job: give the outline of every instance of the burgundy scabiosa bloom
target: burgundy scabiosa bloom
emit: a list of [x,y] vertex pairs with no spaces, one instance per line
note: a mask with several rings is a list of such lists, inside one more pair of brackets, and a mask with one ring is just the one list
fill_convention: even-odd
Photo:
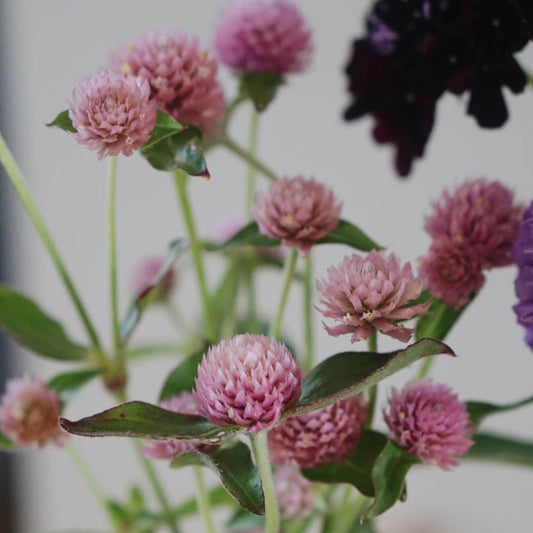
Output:
[[458,464],[454,456],[464,455],[474,443],[466,437],[473,430],[465,403],[460,403],[456,395],[446,386],[442,384],[434,384],[430,379],[409,383],[400,391],[393,388],[388,404],[388,410],[384,410],[384,418],[391,431],[391,438],[400,446],[412,454],[421,458],[423,462],[437,465],[445,471]]
[[147,82],[132,76],[116,74],[110,71],[104,70],[82,80],[74,89],[69,111],[69,116],[77,132],[72,134],[79,143],[98,153],[98,158],[122,154],[129,156],[148,141],[156,119],[156,106],[150,99],[150,88]]
[[304,468],[312,468],[328,462],[343,463],[355,448],[365,423],[367,415],[366,403],[361,396],[354,396],[347,399],[339,401],[324,408],[305,414],[288,418],[280,425],[269,432],[269,444],[271,460],[276,464],[283,465],[292,463]]
[[284,344],[261,335],[244,334],[221,340],[219,344],[210,347],[199,366],[194,394],[201,413],[214,424],[223,426],[236,425],[246,427],[249,432],[256,432],[274,427],[282,414],[298,400],[300,393],[301,372],[291,353]]
[[355,254],[345,257],[339,266],[328,268],[328,281],[321,280],[317,281],[317,289],[322,294],[321,303],[325,306],[319,310],[325,318],[330,318],[340,324],[332,327],[325,325],[326,331],[333,336],[352,334],[351,343],[369,338],[377,331],[404,342],[408,342],[414,330],[401,325],[397,321],[409,319],[428,310],[431,304],[430,300],[416,305],[408,305],[411,301],[419,297],[425,284],[421,278],[414,276],[410,262],[401,267],[398,259],[393,253],[386,257],[383,253],[372,250],[365,258]]
[[313,498],[313,483],[303,477],[298,468],[293,465],[285,465],[277,468],[273,475],[273,478],[277,499],[282,513],[285,518],[304,518],[308,516],[312,513],[314,507]]
[[338,202],[329,188],[313,179],[308,179],[299,176],[292,178],[284,178],[271,184],[268,193],[257,195],[252,215],[258,224],[260,232],[274,239],[280,240],[284,245],[299,249],[303,254],[307,254],[312,246],[319,240],[335,229],[339,222],[342,204]]
[[225,108],[225,100],[221,86],[217,79],[217,62],[206,50],[202,50],[197,39],[193,39],[178,31],[160,30],[156,32],[148,32],[129,42],[122,48],[113,53],[111,59],[112,68],[116,71],[131,74],[145,79],[149,84],[151,96],[158,108],[169,114],[180,123],[189,123],[198,127],[207,135],[213,134],[220,124]]
[[[152,257],[145,259],[136,266],[132,274],[130,284],[132,289],[135,294],[141,294],[154,284],[164,263],[164,258]],[[161,281],[158,295],[160,299],[165,299],[174,287],[176,282],[176,275],[175,268],[171,268],[166,272]]]
[[55,392],[47,388],[45,384],[39,377],[29,378],[17,378],[9,380],[6,385],[6,390],[1,399],[0,408],[0,428],[6,436],[19,446],[28,447],[36,443],[42,448],[51,442],[59,446],[63,444],[68,435],[59,426],[58,419],[60,412],[60,402]]
[[214,44],[221,61],[231,68],[251,72],[270,72],[281,75],[304,70],[308,64],[312,50],[311,33],[296,6],[284,0],[267,1],[263,0],[234,0],[223,11],[215,31]]

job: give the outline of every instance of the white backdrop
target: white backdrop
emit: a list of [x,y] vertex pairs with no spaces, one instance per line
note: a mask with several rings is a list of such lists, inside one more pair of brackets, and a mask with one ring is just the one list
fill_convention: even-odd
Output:
[[[508,99],[512,119],[503,129],[493,132],[479,130],[465,114],[465,101],[446,96],[439,106],[437,123],[424,160],[416,165],[414,174],[404,182],[393,176],[391,149],[377,147],[369,138],[370,120],[347,124],[339,118],[348,101],[343,73],[351,39],[361,33],[363,16],[370,2],[358,0],[330,2],[301,2],[301,8],[314,32],[315,51],[311,68],[304,75],[292,77],[260,123],[260,156],[282,174],[309,174],[330,184],[344,203],[343,216],[355,222],[404,260],[414,261],[426,251],[430,240],[422,230],[423,217],[444,186],[453,186],[467,177],[485,176],[503,180],[526,202],[532,198],[533,91]],[[218,0],[189,1],[179,0],[48,1],[7,0],[1,31],[7,35],[5,46],[8,137],[66,262],[100,331],[109,338],[105,212],[106,165],[64,133],[43,126],[65,107],[78,80],[105,65],[111,50],[147,29],[180,28],[209,44],[217,14],[225,2]],[[533,472],[518,468],[465,464],[449,474],[434,468],[415,468],[409,475],[409,498],[379,520],[382,532],[496,532],[529,530]],[[526,348],[512,311],[514,267],[489,273],[486,287],[448,340],[459,356],[456,360],[440,358],[435,367],[435,375],[458,391],[462,398],[509,402],[532,394],[533,356]],[[128,299],[127,276],[138,258],[164,250],[169,240],[184,234],[169,177],[150,169],[138,156],[119,160],[118,236],[121,301],[123,311]],[[24,533],[106,530],[105,519],[63,452],[49,449],[25,453],[19,469],[20,526]],[[10,191],[7,208],[10,214],[10,283],[34,298],[65,323],[74,336],[85,338],[66,294],[15,194]],[[209,235],[221,218],[241,210],[244,200],[244,166],[231,155],[218,148],[208,155],[212,181],[193,180],[191,192],[201,234]],[[114,497],[123,498],[122,487],[142,478],[126,440],[72,439]],[[131,397],[154,402],[164,377],[177,361],[159,357],[156,363],[138,363],[132,374]],[[75,419],[113,405],[110,399],[97,383],[87,388],[68,408],[67,417]],[[533,439],[532,407],[487,422],[487,428]],[[174,334],[163,312],[153,311],[136,337],[140,340],[171,340]],[[194,279],[186,262],[180,265],[178,303],[197,308]],[[177,500],[190,483],[188,473],[158,466],[171,496]],[[65,367],[42,362],[18,349],[19,369],[49,376]],[[316,320],[318,349],[322,357],[349,348],[348,339],[329,339]],[[316,255],[316,273],[321,274],[348,251],[339,247],[324,247]],[[272,309],[280,280],[274,273],[264,278],[259,301],[264,310]],[[299,293],[292,293],[285,324],[299,342]],[[244,143],[248,112],[239,113],[232,133]],[[235,83],[228,71],[221,72],[228,97],[235,92]],[[220,271],[220,263],[210,264],[211,287]],[[413,374],[410,369],[389,382],[400,384]],[[533,69],[531,49],[521,59]],[[384,398],[390,383],[380,391]],[[189,532],[199,527],[191,522]]]

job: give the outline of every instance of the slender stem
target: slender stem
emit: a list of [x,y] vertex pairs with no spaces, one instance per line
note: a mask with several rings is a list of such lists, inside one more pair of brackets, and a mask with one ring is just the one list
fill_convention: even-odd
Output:
[[198,508],[204,522],[206,533],[216,533],[213,524],[210,507],[209,496],[204,481],[202,471],[200,466],[196,465],[193,468],[196,483]]
[[191,350],[191,346],[187,343],[182,344],[164,344],[144,345],[129,349],[125,354],[128,359],[134,359],[149,355],[177,355],[184,355]]
[[118,357],[120,352],[120,332],[118,308],[117,258],[116,231],[116,193],[117,171],[117,157],[112,155],[109,159],[108,190],[108,229],[109,263],[111,316],[112,320],[112,334],[115,357]]
[[101,347],[97,334],[87,313],[79,295],[70,277],[40,213],[33,199],[27,183],[12,154],[6,144],[0,133],[0,161],[5,170],[23,205],[31,219],[59,274],[65,286],[83,324],[94,348],[96,356],[101,363],[105,364],[107,359]]
[[280,515],[273,480],[267,442],[268,431],[261,431],[261,432],[250,435],[253,453],[259,475],[261,479],[265,502],[265,524],[264,533],[279,533]]
[[270,169],[270,168],[253,156],[227,136],[225,136],[219,142],[237,156],[242,159],[249,164],[254,166],[259,172],[269,179],[275,181],[279,179],[275,172]]
[[295,267],[297,259],[297,250],[292,247],[289,252],[284,269],[284,279],[276,315],[270,327],[269,336],[275,338],[279,336],[281,324],[286,304],[289,291],[294,275]]
[[313,265],[311,251],[307,257],[305,262],[304,281],[304,319],[305,341],[304,357],[301,363],[303,369],[308,371],[312,368],[314,359],[313,317],[312,313],[313,309]]
[[246,266],[246,282],[247,304],[247,324],[246,322],[247,331],[251,333],[255,333],[259,332],[259,324],[257,312],[256,291],[254,280],[254,276],[257,259],[256,252],[253,250],[249,250],[249,257]]
[[[371,428],[374,415],[376,404],[378,388],[377,384],[374,385],[369,388],[368,406],[367,409],[368,414],[366,426]],[[368,341],[368,346],[369,352],[377,352],[377,331]]]
[[197,235],[193,217],[189,202],[187,191],[187,175],[182,171],[177,169],[173,171],[173,176],[178,199],[182,213],[183,220],[189,237],[191,241],[191,251],[194,269],[197,277],[197,281],[203,308],[203,321],[205,333],[208,340],[212,342],[216,340],[216,332],[211,309],[211,299],[207,287],[203,264],[202,247]]
[[[256,179],[256,167],[249,161],[247,173],[247,183],[245,209],[249,220],[252,218],[252,207],[254,202]],[[255,158],[257,153],[258,121],[259,115],[254,106],[252,106],[250,119],[249,132],[248,153]]]
[[417,374],[416,379],[420,380],[424,378],[428,375],[433,364],[433,362],[435,358],[433,357],[427,357],[420,363],[420,368]]

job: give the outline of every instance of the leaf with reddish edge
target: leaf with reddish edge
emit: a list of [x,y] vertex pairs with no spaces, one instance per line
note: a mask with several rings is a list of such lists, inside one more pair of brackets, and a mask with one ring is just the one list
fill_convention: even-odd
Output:
[[134,401],[125,403],[89,417],[83,418],[74,422],[63,418],[59,419],[61,426],[68,432],[79,435],[93,437],[119,436],[124,437],[158,440],[197,441],[199,442],[216,443],[232,438],[244,430],[236,426],[228,427],[215,426],[201,416],[194,417],[169,411],[145,402]]
[[533,395],[523,400],[508,404],[500,405],[482,402],[477,402],[471,401],[466,403],[470,419],[477,428],[485,418],[489,416],[520,408],[529,404],[533,403]]
[[422,339],[402,350],[382,354],[369,352],[347,352],[334,355],[328,358],[311,370],[302,383],[302,391],[298,403],[292,409],[285,413],[284,418],[313,411],[359,393],[389,376],[399,371],[424,357],[440,354],[455,356],[453,350],[444,343],[431,339]]

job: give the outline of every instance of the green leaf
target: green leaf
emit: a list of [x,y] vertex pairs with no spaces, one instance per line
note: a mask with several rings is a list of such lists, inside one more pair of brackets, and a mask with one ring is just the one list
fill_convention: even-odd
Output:
[[224,276],[220,282],[215,293],[213,309],[215,310],[215,320],[217,327],[218,336],[223,337],[226,330],[227,324],[235,321],[236,306],[239,289],[239,282],[245,266],[242,259],[240,260],[233,260],[229,265]]
[[218,475],[223,485],[226,489],[244,509],[259,516],[265,513],[263,492],[260,478],[252,461],[249,448],[242,442],[235,441],[216,449],[212,453],[192,452],[180,455],[173,460],[171,466],[177,468],[190,465],[201,465],[209,468]]
[[[208,491],[209,502],[211,507],[216,507],[233,503],[234,501],[223,486],[216,486]],[[171,516],[174,518],[180,518],[198,513],[198,506],[196,498],[194,497],[181,504],[181,505],[171,511]]]
[[68,338],[62,326],[47,315],[32,301],[26,297],[19,294],[6,287],[0,286],[0,327],[13,337],[22,345],[43,356],[60,360],[81,360],[86,356],[87,349],[75,343]]
[[472,448],[461,458],[467,460],[474,460],[487,461],[515,465],[522,468],[525,467],[533,468],[533,442],[513,438],[505,436],[485,433],[478,433],[473,436],[474,444]]
[[215,426],[202,417],[191,417],[187,415],[175,413],[144,402],[135,401],[125,403],[89,417],[83,418],[75,422],[62,418],[59,423],[65,430],[71,433],[84,436],[98,437],[115,436],[161,440],[195,441],[215,443],[234,437],[242,431],[239,427],[223,427]]
[[317,244],[325,244],[329,243],[344,244],[362,251],[380,250],[383,248],[380,246],[361,230],[350,222],[340,219],[338,226],[323,238],[318,241]]
[[161,110],[157,108],[156,113],[156,122],[150,134],[150,138],[141,149],[148,149],[153,147],[158,143],[184,130],[184,126],[178,122],[172,117]]
[[[430,309],[427,313],[421,315],[417,323],[415,335],[417,339],[425,337],[429,337],[439,340],[444,340],[449,332],[460,317],[469,304],[468,304],[457,310],[450,307],[445,304],[437,298],[434,298]],[[470,303],[473,298],[471,298]]]
[[101,374],[101,370],[95,369],[83,369],[59,374],[54,377],[48,382],[47,386],[55,391],[59,398],[61,405],[63,406],[72,399],[77,392],[85,385],[95,377]]
[[478,427],[485,418],[492,415],[501,413],[519,408],[529,404],[533,403],[533,395],[523,400],[509,404],[499,405],[482,402],[467,402],[467,407],[470,419],[474,425]]
[[363,494],[373,499],[366,511],[366,517],[374,517],[388,510],[402,495],[405,483],[405,476],[412,465],[421,463],[418,458],[409,454],[384,435],[375,431],[367,430],[360,437],[357,447],[352,455],[342,464],[331,463],[312,469],[302,469],[303,475],[312,481],[326,483],[348,483],[354,486]]
[[234,235],[227,241],[220,246],[221,249],[227,249],[235,247],[244,246],[272,247],[280,245],[280,241],[271,238],[260,233],[258,225],[256,222],[252,222],[246,226]]
[[121,324],[120,333],[121,339],[123,343],[129,338],[138,324],[144,312],[158,297],[161,285],[164,281],[166,275],[180,256],[190,248],[190,241],[187,239],[176,239],[169,245],[165,259],[158,274],[151,285],[150,285],[137,296],[131,304]]
[[202,359],[204,351],[203,350],[194,354],[178,365],[168,376],[160,392],[159,401],[160,402],[174,396],[176,396],[185,391],[191,391],[194,387],[198,366]]
[[257,111],[262,112],[274,98],[279,87],[283,82],[283,78],[278,74],[270,72],[245,72],[241,75],[240,84],[240,92],[241,96],[251,99]]
[[440,354],[455,355],[449,346],[433,339],[422,339],[402,350],[382,354],[367,352],[347,352],[334,355],[328,358],[311,370],[302,383],[302,390],[300,398],[296,406],[285,415],[285,417],[297,415],[312,411],[357,394],[387,377],[403,369],[423,357]]
[[265,522],[264,516],[253,514],[241,508],[238,508],[226,523],[226,528],[230,531],[240,531],[263,530]]
[[77,133],[76,129],[73,125],[71,119],[70,119],[68,110],[64,110],[58,114],[54,120],[45,126],[52,127],[57,127],[63,130],[68,132]]
[[0,450],[9,451],[14,451],[17,447],[11,440],[0,431]]

